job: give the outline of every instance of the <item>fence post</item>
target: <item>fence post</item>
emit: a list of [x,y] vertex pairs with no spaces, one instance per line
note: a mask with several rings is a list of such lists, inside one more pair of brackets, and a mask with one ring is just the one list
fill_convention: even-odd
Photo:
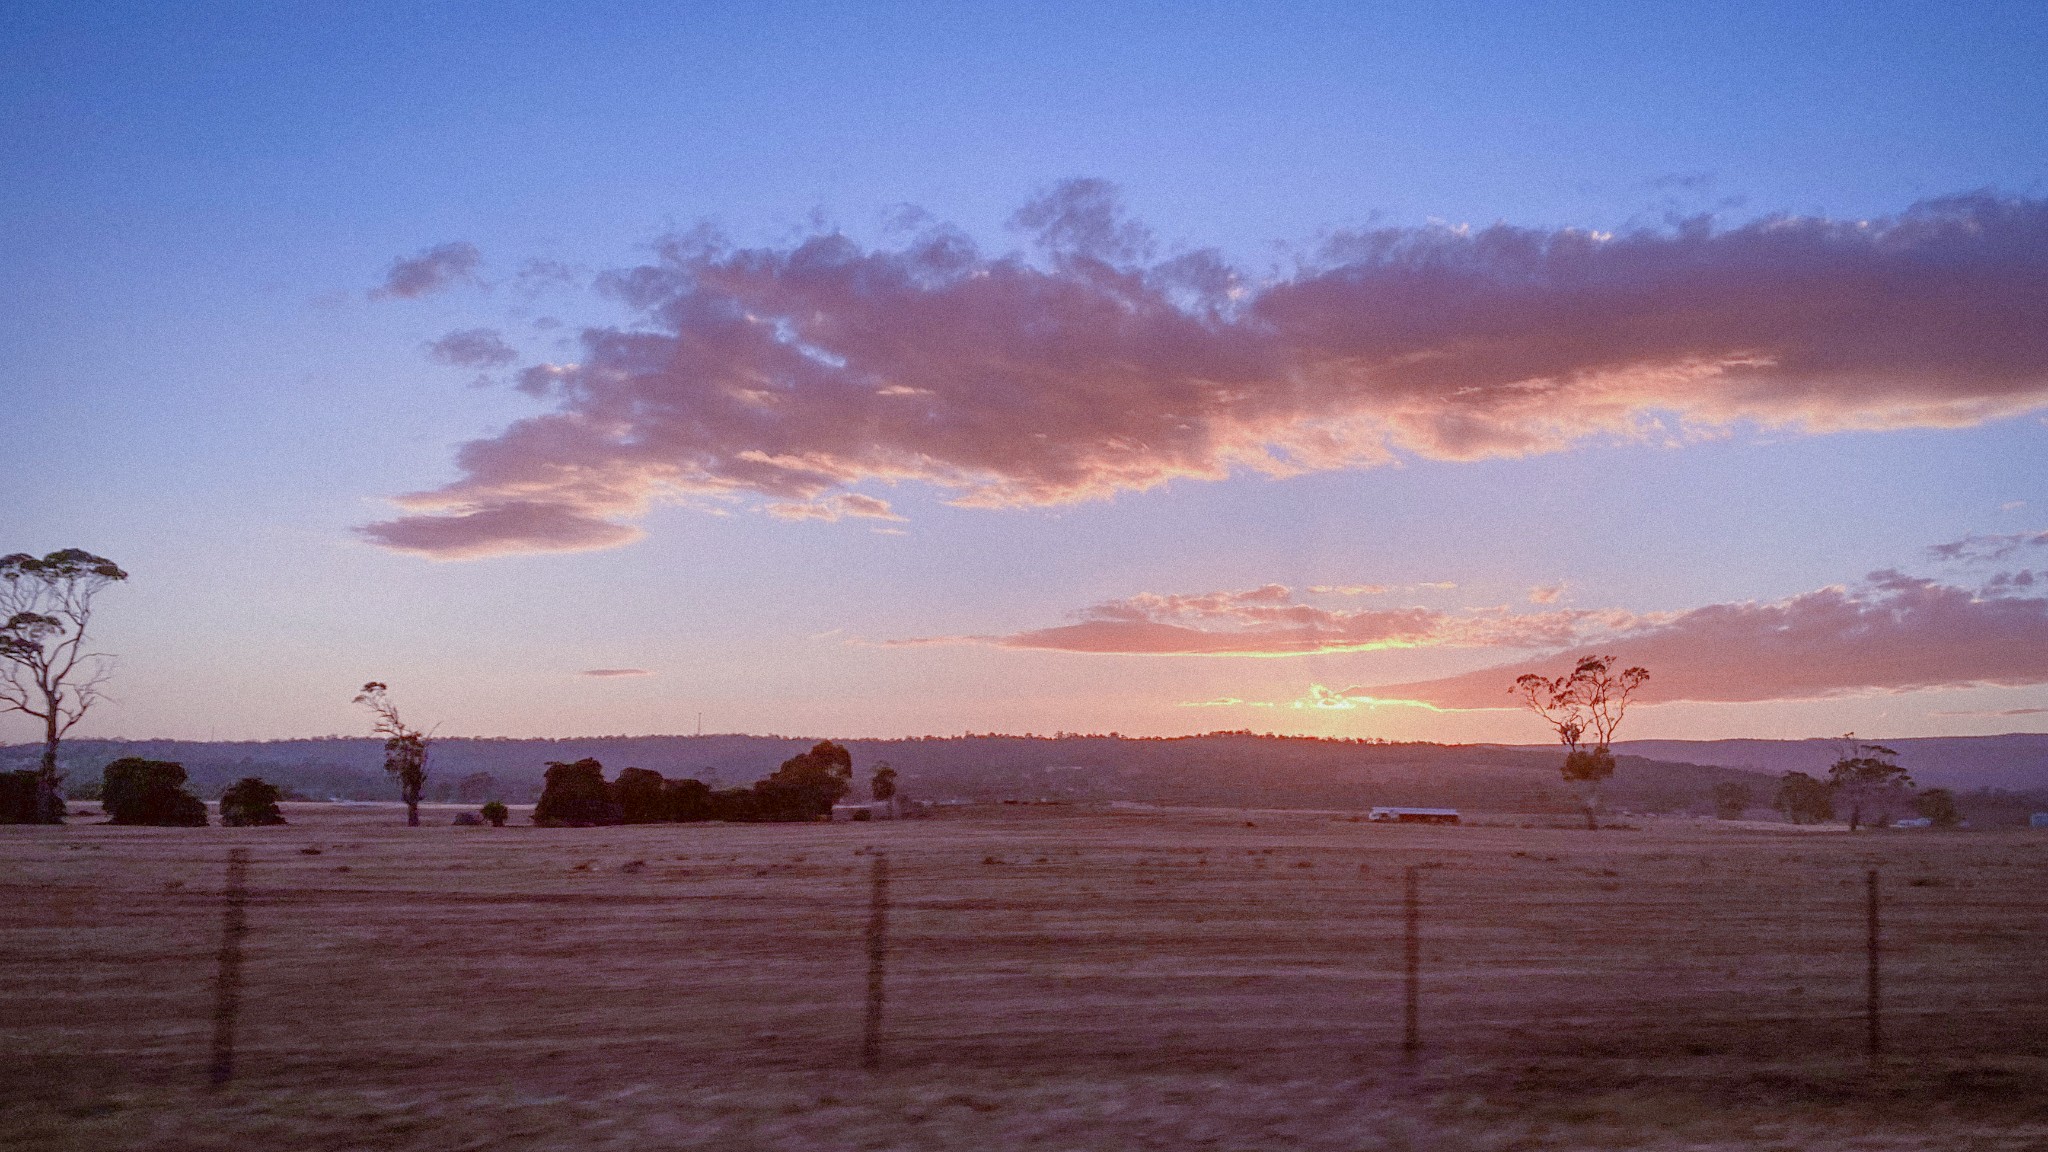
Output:
[[866,997],[861,1059],[862,1068],[872,1072],[879,1067],[882,1022],[885,997],[885,969],[887,949],[888,861],[885,853],[874,854],[871,866],[871,907],[866,939],[868,955]]
[[209,1077],[210,1087],[217,1089],[227,1085],[233,1074],[235,1028],[240,999],[242,943],[246,930],[246,885],[249,857],[247,848],[230,848],[227,863],[222,938],[217,959],[217,978]]
[[1405,874],[1405,928],[1404,939],[1405,985],[1403,1055],[1405,1061],[1413,1062],[1419,1053],[1421,1043],[1419,1026],[1420,926],[1419,867],[1407,866]]
[[1874,1068],[1883,1056],[1883,1037],[1881,1007],[1881,936],[1879,871],[1872,867],[1866,874],[1867,969],[1866,976],[1866,1042],[1867,1058]]

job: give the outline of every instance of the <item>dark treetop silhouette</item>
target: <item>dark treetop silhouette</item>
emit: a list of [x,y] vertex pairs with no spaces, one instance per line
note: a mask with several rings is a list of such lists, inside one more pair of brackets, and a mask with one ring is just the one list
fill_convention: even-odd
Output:
[[1863,823],[1866,814],[1875,814],[1874,825],[1887,821],[1890,809],[1908,804],[1913,783],[1906,770],[1896,763],[1897,751],[1879,744],[1858,741],[1853,732],[1843,735],[1839,758],[1829,767],[1828,785],[1847,806],[1850,830],[1855,831]]
[[419,826],[418,806],[426,778],[427,734],[404,724],[394,704],[388,699],[388,685],[373,681],[364,685],[354,702],[369,707],[376,717],[374,733],[385,738],[384,770],[400,785],[401,796],[408,809],[408,826]]
[[[1588,828],[1598,830],[1599,785],[1614,774],[1615,761],[1609,747],[1635,690],[1650,678],[1647,669],[1633,666],[1617,673],[1612,670],[1617,661],[1613,656],[1589,656],[1581,658],[1570,674],[1553,678],[1528,673],[1518,678],[1510,691],[1553,726],[1568,752],[1561,771],[1566,780],[1579,786]],[[1589,734],[1592,738],[1591,748],[1580,747]]]
[[33,823],[62,823],[65,810],[59,789],[58,750],[62,738],[99,700],[101,687],[111,673],[112,657],[84,650],[95,597],[108,586],[127,579],[127,574],[111,561],[79,549],[66,549],[37,558],[23,552],[0,557],[0,710],[18,711],[43,722],[44,750],[36,773]]

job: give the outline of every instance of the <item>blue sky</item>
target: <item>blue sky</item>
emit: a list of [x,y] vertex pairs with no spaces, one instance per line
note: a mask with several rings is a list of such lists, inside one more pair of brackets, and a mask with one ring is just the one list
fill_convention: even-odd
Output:
[[[905,204],[957,226],[992,256],[1028,247],[1011,214],[1067,179],[1107,180],[1158,239],[1157,258],[1212,247],[1255,283],[1287,278],[1341,230],[1495,224],[1624,233],[1710,212],[1727,229],[1775,213],[1853,222],[1980,188],[2030,204],[2043,197],[2048,11],[2037,5],[1532,5],[1512,14],[1454,5],[704,6],[657,14],[640,5],[25,5],[0,15],[0,347],[9,359],[13,450],[0,465],[0,549],[89,548],[120,560],[136,578],[106,600],[104,644],[123,658],[114,698],[82,733],[257,736],[352,730],[351,688],[375,676],[454,732],[537,734],[715,729],[861,735],[962,729],[1180,731],[1235,727],[1426,738],[1540,739],[1541,728],[1513,714],[1373,706],[1291,709],[1310,687],[1416,683],[1531,656],[1463,643],[1257,657],[1035,649],[999,643],[1133,597],[1286,586],[1390,585],[1381,600],[1454,614],[1529,604],[1528,589],[1564,583],[1559,605],[1642,614],[1785,600],[1889,567],[1971,588],[1991,575],[1941,570],[1929,545],[2048,527],[2047,432],[2029,401],[1979,420],[1824,433],[1734,423],[1665,442],[1597,436],[1529,456],[1463,460],[1399,451],[1397,465],[1171,482],[1076,503],[962,509],[944,483],[869,479],[904,521],[789,521],[740,506],[653,502],[626,547],[439,562],[371,546],[353,529],[394,515],[387,498],[456,480],[455,451],[550,405],[422,354],[449,331],[488,328],[531,363],[576,361],[581,328],[645,324],[592,278],[647,261],[656,238],[710,221],[741,246],[782,252],[822,229],[888,247]],[[1999,664],[2000,687],[1828,686],[1826,699],[1670,702],[1641,712],[1636,735],[1914,734],[2039,728],[2042,682]],[[395,261],[452,241],[477,247],[477,278],[416,299],[371,298]],[[567,269],[559,282],[518,276],[535,259]],[[643,668],[646,676],[585,678],[589,668]]]

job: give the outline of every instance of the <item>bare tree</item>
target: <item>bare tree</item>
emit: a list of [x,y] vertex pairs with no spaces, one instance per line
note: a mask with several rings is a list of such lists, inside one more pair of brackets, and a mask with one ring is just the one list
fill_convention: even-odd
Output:
[[0,710],[21,712],[43,723],[44,747],[36,779],[36,821],[61,824],[64,814],[57,759],[60,741],[101,698],[101,689],[112,672],[112,656],[85,650],[95,596],[110,585],[127,580],[127,574],[111,561],[79,549],[65,549],[38,559],[24,552],[0,557]]
[[1599,787],[1616,769],[1609,746],[1636,690],[1649,679],[1649,671],[1638,666],[1614,672],[1617,659],[1611,656],[1582,657],[1570,674],[1553,678],[1528,673],[1518,678],[1510,691],[1554,728],[1568,753],[1561,774],[1579,789],[1588,828],[1598,830]]
[[408,808],[408,826],[419,826],[418,807],[426,779],[427,734],[404,724],[394,704],[388,699],[388,685],[374,681],[366,684],[352,702],[367,706],[376,717],[374,732],[385,738],[385,770],[399,784],[402,799]]

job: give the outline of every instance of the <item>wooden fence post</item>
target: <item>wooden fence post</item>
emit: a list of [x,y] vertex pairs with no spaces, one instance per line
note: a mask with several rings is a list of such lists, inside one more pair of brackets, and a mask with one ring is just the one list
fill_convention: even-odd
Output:
[[868,956],[867,984],[861,1059],[863,1070],[874,1071],[879,1067],[881,1054],[881,1032],[885,999],[885,976],[887,949],[888,865],[886,853],[874,854],[871,866],[871,907],[866,939]]
[[235,1030],[240,1001],[243,938],[246,933],[246,882],[250,855],[245,847],[230,848],[227,864],[222,936],[217,958],[217,978],[209,1075],[210,1087],[217,1089],[225,1086],[233,1076]]
[[1882,1001],[1880,890],[1879,871],[1873,867],[1866,872],[1866,888],[1867,967],[1866,976],[1866,1055],[1874,1069],[1883,1056]]
[[1417,1058],[1421,1046],[1419,1018],[1420,964],[1420,918],[1419,867],[1410,865],[1406,870],[1404,907],[1405,917],[1404,947],[1405,977],[1403,1058],[1411,1063]]

